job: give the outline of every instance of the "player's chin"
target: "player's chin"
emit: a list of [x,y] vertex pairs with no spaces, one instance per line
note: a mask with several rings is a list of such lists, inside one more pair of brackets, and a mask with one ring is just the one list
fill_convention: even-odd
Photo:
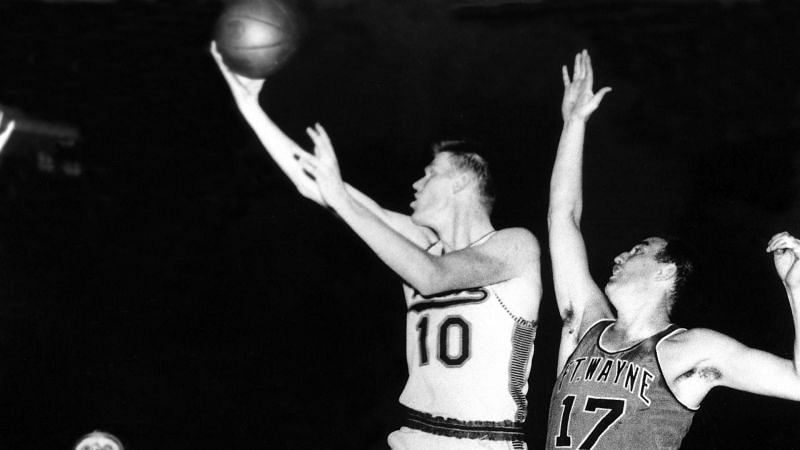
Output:
[[412,223],[419,226],[424,226],[424,217],[421,211],[416,208],[415,202],[411,203],[412,212],[410,216]]

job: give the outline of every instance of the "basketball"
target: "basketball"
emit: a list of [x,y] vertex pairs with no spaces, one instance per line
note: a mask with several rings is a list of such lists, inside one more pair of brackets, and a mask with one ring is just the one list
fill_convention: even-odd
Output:
[[257,79],[264,78],[278,69],[286,62],[294,51],[299,37],[299,25],[296,14],[287,4],[280,0],[236,0],[226,7],[217,21],[215,36],[217,47],[225,63],[232,71],[249,78]]

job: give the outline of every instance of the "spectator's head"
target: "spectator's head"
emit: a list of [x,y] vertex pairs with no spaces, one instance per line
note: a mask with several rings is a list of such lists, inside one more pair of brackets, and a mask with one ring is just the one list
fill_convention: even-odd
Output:
[[109,433],[101,431],[93,431],[79,439],[74,448],[74,450],[124,450],[124,446],[118,438]]

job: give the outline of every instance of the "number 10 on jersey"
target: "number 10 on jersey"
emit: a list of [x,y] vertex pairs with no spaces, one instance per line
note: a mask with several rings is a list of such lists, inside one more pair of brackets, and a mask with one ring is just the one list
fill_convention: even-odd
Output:
[[[436,333],[436,340],[435,347],[437,359],[447,367],[460,367],[470,358],[470,327],[468,322],[460,316],[447,316],[438,324],[429,324],[429,315],[424,315],[419,320],[416,327],[418,333],[419,361],[420,366],[429,364],[429,350],[427,341],[429,333]],[[457,348],[452,348],[450,344],[456,338]]]

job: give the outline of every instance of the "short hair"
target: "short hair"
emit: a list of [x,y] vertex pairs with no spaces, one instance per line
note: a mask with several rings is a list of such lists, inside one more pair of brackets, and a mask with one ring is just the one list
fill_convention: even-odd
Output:
[[451,156],[450,161],[457,170],[467,172],[473,175],[477,183],[477,187],[481,203],[488,214],[491,214],[495,200],[494,183],[490,172],[488,163],[482,155],[484,148],[481,144],[475,142],[464,140],[446,140],[438,142],[433,145],[433,150],[434,156],[444,152],[448,153]]
[[668,236],[658,236],[665,241],[665,244],[655,256],[655,260],[661,263],[675,264],[676,270],[674,282],[668,297],[667,309],[670,314],[677,300],[683,297],[689,282],[695,270],[695,250],[685,242],[679,238]]

